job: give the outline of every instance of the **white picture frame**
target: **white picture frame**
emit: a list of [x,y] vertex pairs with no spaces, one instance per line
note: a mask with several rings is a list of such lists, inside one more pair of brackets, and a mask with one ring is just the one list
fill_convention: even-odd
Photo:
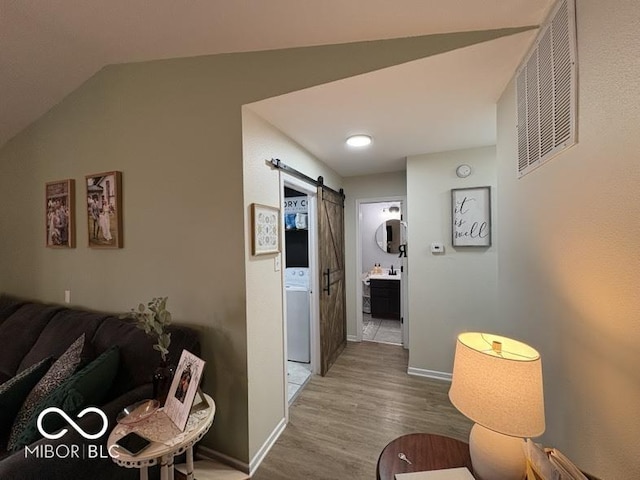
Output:
[[199,387],[200,382],[205,364],[205,361],[201,359],[187,350],[183,350],[164,406],[165,413],[181,431],[184,431],[193,403],[195,395]]
[[452,247],[491,247],[491,188],[488,186],[478,187],[451,189],[452,225]]

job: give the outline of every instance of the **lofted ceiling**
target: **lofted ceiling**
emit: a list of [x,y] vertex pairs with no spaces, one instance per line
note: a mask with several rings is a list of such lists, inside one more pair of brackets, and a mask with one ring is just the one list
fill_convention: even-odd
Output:
[[[316,2],[296,0],[194,0],[185,3],[173,0],[60,0],[0,0],[0,146],[49,110],[105,65],[167,58],[327,44],[452,32],[535,25],[542,21],[553,0],[395,0],[325,0]],[[306,109],[294,108],[291,98],[279,97],[254,106],[260,114],[345,176],[398,169],[405,155],[495,143],[495,125],[489,127],[486,120],[495,108],[495,101],[535,34],[529,32],[374,73],[293,94]],[[362,152],[356,152],[354,163],[348,164],[341,146],[346,133],[370,129],[375,139],[368,164]],[[456,137],[467,137],[462,146],[452,141]],[[328,118],[323,129],[318,121]],[[306,122],[294,121],[302,115]],[[396,145],[385,141],[393,137]]]

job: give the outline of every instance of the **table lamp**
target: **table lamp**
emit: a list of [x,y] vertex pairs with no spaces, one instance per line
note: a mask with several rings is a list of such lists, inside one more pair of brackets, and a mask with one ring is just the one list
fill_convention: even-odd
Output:
[[459,411],[475,422],[470,434],[469,445],[474,475],[480,480],[521,480],[525,477],[526,462],[523,447],[525,437],[535,437],[541,435],[545,429],[542,371],[540,355],[535,349],[521,342],[497,335],[473,332],[458,335],[449,399]]

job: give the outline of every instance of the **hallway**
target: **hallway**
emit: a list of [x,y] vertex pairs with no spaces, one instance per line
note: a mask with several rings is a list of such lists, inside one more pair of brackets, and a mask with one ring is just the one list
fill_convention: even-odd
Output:
[[446,435],[460,439],[467,438],[471,423],[450,404],[447,394],[450,383],[406,375],[408,352],[399,346],[367,342],[349,343],[326,377],[313,376],[290,408],[290,421],[287,427],[252,478],[256,480],[295,480],[299,479],[322,480],[345,478],[356,480],[369,480],[375,477],[377,457],[386,444],[400,435],[416,432],[428,432]]

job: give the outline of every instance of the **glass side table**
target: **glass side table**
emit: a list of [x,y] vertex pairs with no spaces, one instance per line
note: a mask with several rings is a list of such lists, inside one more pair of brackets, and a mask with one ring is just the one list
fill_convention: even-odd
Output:
[[[174,457],[186,452],[187,480],[193,480],[193,445],[205,435],[212,425],[215,413],[215,403],[209,395],[201,394],[201,402],[195,402],[190,414],[184,431],[180,431],[164,412],[162,408],[147,418],[137,423],[128,425],[118,424],[110,434],[107,443],[108,452],[114,462],[125,468],[136,468],[140,470],[140,480],[148,480],[148,467],[159,464],[160,468],[161,480],[174,480]],[[130,432],[135,432],[151,441],[150,445],[137,455],[131,455],[117,446],[115,442]]]

